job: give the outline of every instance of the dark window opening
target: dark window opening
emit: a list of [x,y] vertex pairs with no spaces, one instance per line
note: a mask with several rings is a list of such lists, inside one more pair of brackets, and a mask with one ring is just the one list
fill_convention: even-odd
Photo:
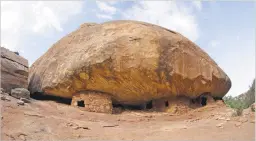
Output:
[[124,110],[124,106],[121,104],[116,104],[112,103],[113,110],[112,113],[114,114],[118,114],[123,112]]
[[215,102],[216,101],[219,100],[223,100],[222,97],[214,97]]
[[203,106],[205,106],[207,103],[207,98],[205,97],[201,97],[201,102],[199,103]]
[[146,109],[152,109],[153,107],[152,101],[149,101],[146,105]]
[[85,107],[84,101],[82,99],[81,101],[77,101],[77,106],[81,107]]
[[165,103],[166,108],[167,107],[169,106],[169,102],[167,100]]
[[195,104],[196,102],[193,98],[191,101],[192,104]]

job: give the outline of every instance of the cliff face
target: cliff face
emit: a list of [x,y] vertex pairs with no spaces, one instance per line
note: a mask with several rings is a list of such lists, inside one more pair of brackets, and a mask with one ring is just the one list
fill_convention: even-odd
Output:
[[231,86],[231,82],[229,78],[207,54],[192,42],[180,34],[176,32],[154,25],[146,23],[134,21],[114,21],[101,24],[84,24],[78,29],[60,40],[56,43],[42,56],[31,66],[29,80],[29,90],[32,92],[42,91],[49,94],[58,96],[71,98],[75,94],[82,91],[94,91],[104,93],[110,96],[116,102],[128,104],[134,104],[160,98],[169,97],[184,96],[194,98],[206,92],[211,94],[214,97],[223,97],[229,90]]
[[12,88],[27,88],[28,86],[28,60],[9,50],[5,48],[1,47],[1,88],[4,88],[6,92],[10,93]]

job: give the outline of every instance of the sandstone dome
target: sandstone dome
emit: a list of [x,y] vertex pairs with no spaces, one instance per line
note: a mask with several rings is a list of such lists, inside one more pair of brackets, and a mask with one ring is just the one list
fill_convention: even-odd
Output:
[[64,37],[50,47],[46,53],[33,63],[29,71],[29,89],[32,93],[39,92],[43,92],[47,94],[68,98],[72,98],[73,95],[81,91],[87,91],[100,92],[109,95],[114,102],[129,104],[136,104],[154,99],[169,97],[183,96],[191,98],[195,98],[204,93],[210,93],[212,97],[221,98],[228,92],[231,87],[231,82],[228,76],[223,71],[211,58],[211,57],[191,41],[179,33],[167,29],[159,26],[137,21],[112,21],[100,24],[90,23],[83,24],[78,29]]

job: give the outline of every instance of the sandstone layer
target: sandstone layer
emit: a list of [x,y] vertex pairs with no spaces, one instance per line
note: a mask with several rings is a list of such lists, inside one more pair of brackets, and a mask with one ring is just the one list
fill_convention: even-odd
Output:
[[154,99],[159,99],[167,97],[171,97],[184,96],[190,98],[195,98],[204,93],[210,93],[211,96],[221,98],[228,92],[231,86],[231,82],[229,78],[223,71],[211,58],[211,57],[190,40],[178,33],[162,27],[142,22],[132,21],[113,21],[100,24],[90,23],[86,23],[82,25],[75,31],[62,38],[57,42],[42,56],[31,66],[29,76],[29,89],[33,95],[34,92],[43,92],[52,95],[70,98],[80,92],[89,91],[104,93],[110,96],[114,103],[133,104],[137,104]]
[[27,90],[28,84],[28,60],[3,47],[1,47],[1,88],[4,88],[7,93],[10,93],[12,88],[26,88]]

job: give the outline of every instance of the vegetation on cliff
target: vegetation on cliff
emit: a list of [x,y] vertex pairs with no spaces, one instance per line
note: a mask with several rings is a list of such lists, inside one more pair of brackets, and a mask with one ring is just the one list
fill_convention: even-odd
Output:
[[249,85],[249,90],[244,93],[240,95],[235,97],[229,96],[224,97],[223,99],[225,103],[226,104],[230,107],[237,110],[238,114],[244,109],[246,109],[250,107],[254,102],[255,104],[255,79],[254,79],[251,85],[250,87]]

